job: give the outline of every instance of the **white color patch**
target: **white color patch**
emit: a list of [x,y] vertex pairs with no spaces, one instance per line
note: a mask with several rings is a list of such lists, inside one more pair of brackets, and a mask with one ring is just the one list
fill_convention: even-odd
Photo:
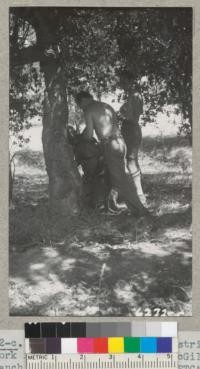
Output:
[[73,353],[77,353],[77,339],[75,338],[61,338],[61,352],[62,354]]
[[146,325],[146,336],[153,337],[160,337],[161,335],[161,323],[159,322],[147,322]]
[[26,338],[25,341],[25,353],[31,353],[30,345],[30,341],[29,338]]
[[162,322],[161,325],[161,336],[164,337],[177,337],[177,323],[175,322]]

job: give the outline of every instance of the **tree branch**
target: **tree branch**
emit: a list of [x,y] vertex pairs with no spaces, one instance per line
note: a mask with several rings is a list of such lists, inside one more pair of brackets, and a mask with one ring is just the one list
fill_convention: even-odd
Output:
[[49,57],[46,56],[44,52],[44,48],[37,46],[29,46],[31,47],[24,48],[20,50],[13,49],[13,51],[11,48],[10,55],[10,66],[13,67],[20,65],[28,64],[36,62],[45,62],[47,59],[49,62]]

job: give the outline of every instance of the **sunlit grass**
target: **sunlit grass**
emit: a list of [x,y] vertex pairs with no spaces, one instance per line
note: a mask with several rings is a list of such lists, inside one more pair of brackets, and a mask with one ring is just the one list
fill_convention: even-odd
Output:
[[90,315],[100,316],[113,315],[137,315],[149,308],[153,312],[154,308],[167,309],[169,316],[180,313],[191,316],[191,259],[192,255],[191,240],[191,148],[185,139],[177,137],[163,139],[146,137],[143,143],[143,150],[140,155],[140,160],[145,191],[149,204],[160,217],[160,227],[153,231],[146,220],[138,220],[126,214],[115,217],[93,211],[83,211],[80,216],[72,219],[58,219],[52,223],[48,209],[48,184],[42,152],[24,151],[17,156],[16,179],[14,191],[14,206],[10,213],[10,310],[12,315],[47,315],[54,316],[77,315],[81,316]]

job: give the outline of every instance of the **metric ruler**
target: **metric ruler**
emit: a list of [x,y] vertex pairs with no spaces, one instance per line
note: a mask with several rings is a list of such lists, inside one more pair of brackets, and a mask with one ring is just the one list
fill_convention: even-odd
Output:
[[55,354],[26,354],[26,368],[29,369],[154,369],[152,368],[159,369],[178,369],[178,356],[177,352],[172,354],[112,354],[114,355],[104,354],[99,355],[97,354],[85,354],[81,355],[77,354]]

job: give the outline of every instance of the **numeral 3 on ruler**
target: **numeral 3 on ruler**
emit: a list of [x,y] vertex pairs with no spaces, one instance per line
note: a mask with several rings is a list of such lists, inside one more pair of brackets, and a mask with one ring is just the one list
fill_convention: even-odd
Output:
[[154,369],[178,369],[178,354],[175,353],[171,354],[137,354],[105,355],[89,355],[91,354],[79,355],[75,354],[71,355],[50,355],[28,354],[26,356],[27,365],[27,369]]

